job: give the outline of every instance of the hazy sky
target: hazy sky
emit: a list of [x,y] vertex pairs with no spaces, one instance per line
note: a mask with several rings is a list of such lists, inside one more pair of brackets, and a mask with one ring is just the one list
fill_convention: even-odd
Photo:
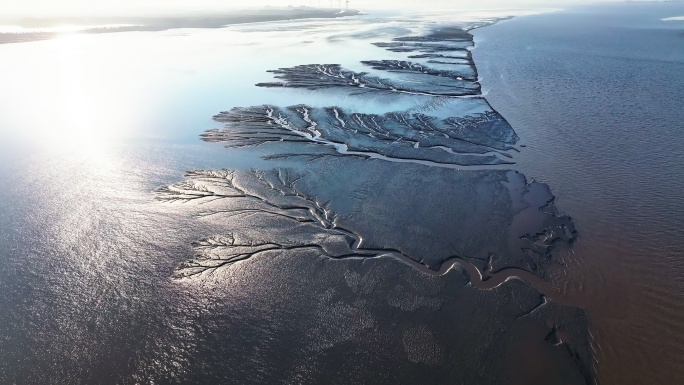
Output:
[[[0,15],[18,14],[33,15],[58,13],[59,14],[123,14],[176,11],[181,10],[214,10],[232,8],[242,8],[267,5],[282,6],[294,5],[325,6],[330,6],[331,0],[247,0],[243,1],[227,0],[0,0]],[[534,3],[547,6],[576,1],[502,0],[350,0],[350,7],[358,9],[385,8],[453,8],[460,7],[469,8],[499,6],[504,7]],[[338,0],[333,0],[332,4],[337,8]]]

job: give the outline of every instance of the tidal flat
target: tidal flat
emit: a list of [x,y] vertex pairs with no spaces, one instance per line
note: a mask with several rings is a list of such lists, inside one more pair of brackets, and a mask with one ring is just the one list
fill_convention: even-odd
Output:
[[[582,310],[554,302],[553,273],[563,268],[563,255],[571,249],[578,235],[571,219],[556,208],[549,187],[514,171],[502,169],[521,148],[514,128],[483,98],[472,56],[473,38],[464,25],[431,25],[420,34],[408,34],[372,44],[393,53],[407,56],[405,60],[374,58],[359,61],[368,71],[351,71],[336,63],[303,64],[270,71],[278,81],[257,83],[255,87],[298,89],[301,95],[330,94],[319,104],[236,106],[213,117],[224,126],[201,134],[204,141],[224,144],[228,151],[257,149],[272,167],[189,171],[181,182],[157,189],[157,199],[167,205],[181,205],[191,215],[224,230],[193,242],[195,257],[179,265],[172,277],[181,284],[229,292],[236,274],[267,262],[277,270],[252,278],[286,286],[289,294],[298,279],[313,280],[293,291],[302,295],[317,286],[304,301],[315,319],[327,313],[322,325],[304,327],[299,323],[285,351],[297,345],[295,377],[303,383],[410,383],[429,377],[429,382],[522,383],[541,378],[545,384],[593,384],[594,373],[587,319]],[[284,361],[266,354],[264,361]],[[405,109],[394,110],[398,97]],[[534,373],[525,366],[536,360]],[[406,326],[396,329],[395,318]]]

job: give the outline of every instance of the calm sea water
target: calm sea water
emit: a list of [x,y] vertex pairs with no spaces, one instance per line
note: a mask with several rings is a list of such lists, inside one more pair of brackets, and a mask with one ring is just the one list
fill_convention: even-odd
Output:
[[556,277],[563,284],[565,300],[588,310],[593,326],[600,384],[679,384],[684,376],[684,22],[660,19],[684,15],[684,4],[617,4],[574,9],[563,12],[518,18],[476,31],[475,55],[488,99],[513,125],[527,146],[518,159],[517,167],[527,175],[548,183],[557,197],[559,207],[574,217],[580,233],[580,240],[568,265],[567,277]]

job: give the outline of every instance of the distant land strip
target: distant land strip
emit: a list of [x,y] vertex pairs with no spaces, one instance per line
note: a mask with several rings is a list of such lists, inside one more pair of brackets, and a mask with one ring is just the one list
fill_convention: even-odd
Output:
[[[91,34],[138,31],[161,31],[184,28],[221,28],[229,25],[288,20],[323,18],[327,19],[353,16],[361,14],[359,10],[348,9],[296,7],[289,8],[268,8],[245,11],[238,11],[218,16],[212,15],[171,16],[149,17],[72,17],[50,18],[0,18],[0,25],[17,27],[18,32],[0,32],[0,44],[17,43],[51,39],[61,35],[77,33],[82,34]],[[67,25],[76,29],[60,31],[59,28]],[[84,26],[83,30],[77,27]]]

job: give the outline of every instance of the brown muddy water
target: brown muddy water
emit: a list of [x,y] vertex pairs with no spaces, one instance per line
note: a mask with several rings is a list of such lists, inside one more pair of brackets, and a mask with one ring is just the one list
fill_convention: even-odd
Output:
[[475,31],[477,47],[474,53],[489,102],[510,121],[528,147],[516,157],[516,169],[551,186],[560,208],[573,217],[580,235],[564,276],[554,277],[562,287],[564,300],[588,310],[596,353],[599,383],[604,384],[679,384],[684,378],[684,122],[684,23],[661,20],[684,14],[682,4],[620,4],[573,9],[563,12],[518,18]]

